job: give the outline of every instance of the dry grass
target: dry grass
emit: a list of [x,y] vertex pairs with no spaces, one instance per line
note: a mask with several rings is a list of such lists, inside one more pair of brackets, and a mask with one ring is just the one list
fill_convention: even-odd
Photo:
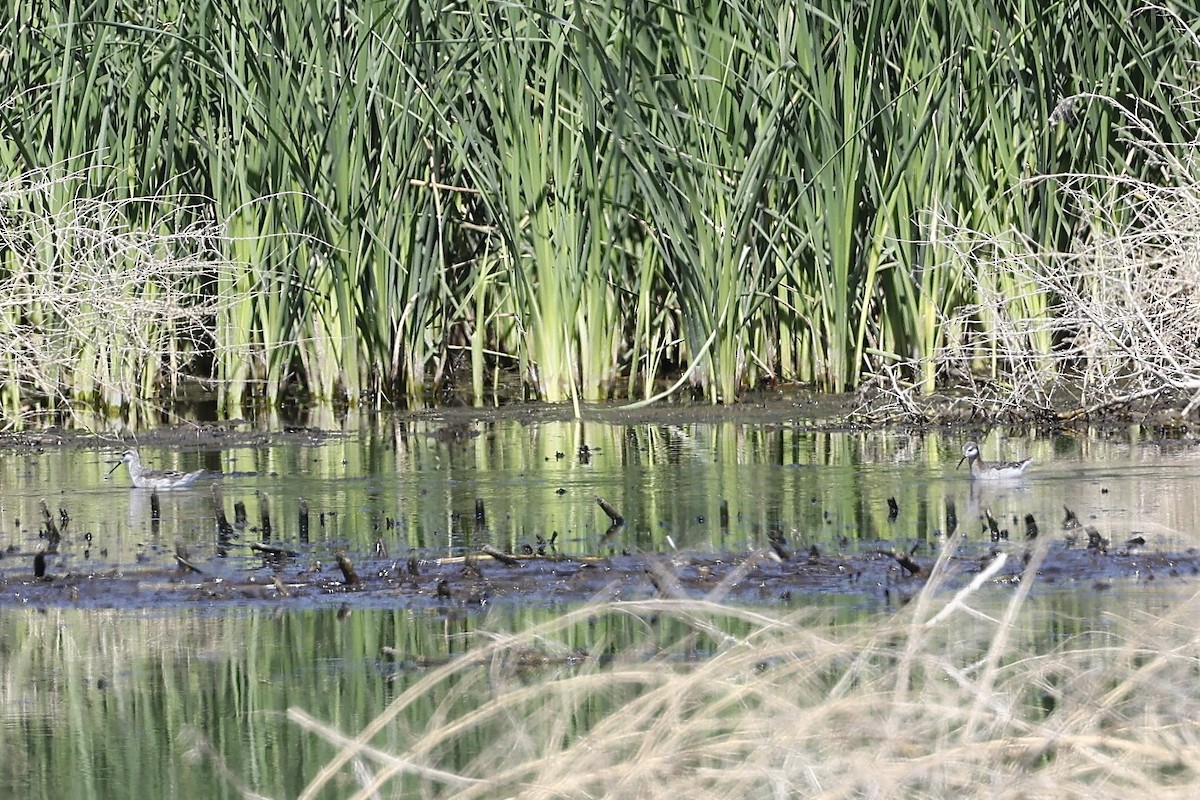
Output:
[[[1200,610],[1200,593],[1183,600],[1164,615],[1103,619],[1100,630],[1046,617],[1027,597],[1028,581],[1002,591],[997,620],[970,609],[971,589],[954,596],[938,587],[940,572],[900,613],[837,625],[818,609],[789,613],[758,611],[704,601],[605,602],[577,610],[535,630],[493,639],[411,685],[362,732],[343,736],[294,708],[289,717],[341,748],[310,785],[307,798],[352,775],[360,797],[880,797],[1192,797],[1200,780],[1200,682],[1200,635],[1193,622]],[[691,631],[672,644],[631,648],[604,664],[593,657],[573,665],[558,640],[573,626],[610,616],[632,617],[645,623],[648,643],[668,624]],[[425,730],[404,730],[404,710],[432,695],[443,698]],[[371,746],[384,731],[390,740],[410,743],[403,752],[384,752]]]

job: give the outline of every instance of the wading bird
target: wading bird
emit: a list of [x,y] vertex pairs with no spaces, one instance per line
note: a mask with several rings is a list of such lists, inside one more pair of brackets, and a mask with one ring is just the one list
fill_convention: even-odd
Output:
[[955,468],[959,468],[964,460],[968,461],[972,479],[996,480],[1001,479],[1010,479],[1020,477],[1028,466],[1032,463],[1032,459],[1013,462],[987,462],[981,457],[979,447],[975,442],[967,442],[962,449],[962,457]]

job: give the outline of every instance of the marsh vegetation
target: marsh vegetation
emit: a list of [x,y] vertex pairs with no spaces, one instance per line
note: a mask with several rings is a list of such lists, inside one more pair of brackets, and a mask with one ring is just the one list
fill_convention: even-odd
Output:
[[[504,391],[555,402],[652,397],[670,380],[707,400],[731,402],[747,389],[789,380],[839,392],[879,375],[893,396],[967,387],[979,397],[1042,410],[1063,378],[1076,379],[1082,406],[1149,391],[1148,382],[1192,392],[1196,372],[1175,348],[1189,337],[1174,254],[1189,247],[1194,39],[1184,20],[1136,3],[972,3],[646,4],[559,1],[540,8],[482,2],[314,3],[279,13],[277,4],[247,0],[186,11],[172,3],[20,6],[3,23],[3,231],[4,404],[10,417],[36,399],[118,408],[142,400],[168,400],[197,379],[235,416],[245,400],[273,404],[293,389],[318,402],[492,402]],[[1115,330],[1091,314],[1098,301],[1128,324]],[[1145,298],[1172,298],[1165,313],[1137,311]]]

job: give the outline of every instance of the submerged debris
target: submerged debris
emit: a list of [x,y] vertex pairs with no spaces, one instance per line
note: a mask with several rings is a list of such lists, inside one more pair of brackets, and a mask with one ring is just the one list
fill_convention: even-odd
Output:
[[61,538],[60,531],[44,497],[39,503],[43,518],[43,526],[42,537],[46,539],[48,544],[48,552],[53,553],[57,551]]
[[483,553],[490,556],[501,563],[510,566],[521,566],[520,560],[500,550],[489,544],[485,544],[481,549]]
[[1064,505],[1063,507],[1065,514],[1062,526],[1063,528],[1068,530],[1082,527],[1077,515],[1071,509]]
[[785,535],[780,531],[772,531],[768,533],[768,540],[772,549],[779,558],[783,561],[787,561],[791,559],[791,553],[787,545],[787,541]]
[[360,586],[362,582],[357,573],[352,562],[349,559],[344,552],[340,551],[334,555],[336,562],[343,576],[345,584],[349,586]]
[[910,554],[904,552],[892,550],[881,554],[890,556],[905,570],[912,576],[926,576],[928,573],[928,569],[912,558]]
[[1026,539],[1036,539],[1039,534],[1039,529],[1035,519],[1032,513],[1027,513],[1024,518],[1025,530]]
[[247,544],[250,549],[278,559],[293,557],[297,557],[300,553],[281,546],[272,545],[264,542],[251,542]]

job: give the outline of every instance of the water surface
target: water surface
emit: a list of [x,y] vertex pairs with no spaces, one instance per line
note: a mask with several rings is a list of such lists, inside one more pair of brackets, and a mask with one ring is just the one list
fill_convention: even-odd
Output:
[[[9,594],[0,616],[0,797],[240,797],[246,791],[274,797],[294,797],[337,750],[285,717],[295,707],[351,735],[422,675],[478,644],[474,631],[522,631],[567,608],[559,595],[472,607],[456,602],[412,607],[401,594],[361,607],[343,593],[299,606],[264,595],[252,602],[168,603],[113,596],[107,608],[76,608],[68,594],[41,608],[25,608],[18,587],[29,578],[34,553],[46,547],[39,501],[70,518],[47,568],[52,575],[173,568],[177,542],[213,574],[234,577],[263,567],[246,543],[260,539],[259,499],[269,497],[274,541],[295,548],[302,563],[327,562],[337,550],[364,557],[381,541],[390,553],[431,558],[460,555],[486,542],[511,552],[552,540],[556,551],[576,558],[611,553],[743,553],[767,546],[767,535],[783,532],[792,547],[851,553],[896,546],[932,555],[945,537],[950,507],[967,538],[993,546],[980,518],[987,510],[1020,542],[1027,513],[1038,521],[1042,536],[1061,540],[1064,505],[1116,547],[1139,535],[1147,551],[1195,548],[1200,450],[1184,442],[1154,440],[1135,427],[1120,435],[981,436],[984,457],[1034,457],[1027,480],[985,487],[955,468],[963,435],[885,432],[831,433],[729,422],[615,427],[594,422],[480,422],[466,439],[436,436],[437,422],[371,422],[319,442],[205,449],[141,449],[145,461],[183,470],[205,467],[217,477],[190,490],[160,493],[160,519],[151,520],[149,493],[129,489],[123,466],[112,478],[105,473],[124,447],[0,454],[0,571]],[[1160,575],[1154,580],[1060,582],[1034,594],[1042,640],[1057,643],[1104,624],[1107,615],[1154,611],[1194,588],[1188,578]],[[533,671],[571,669],[570,653],[616,653],[669,642],[689,632],[608,617],[600,624],[575,626],[546,645],[550,660]],[[816,603],[830,607],[825,625],[891,612],[887,586],[881,583],[830,596],[763,599],[776,610]],[[449,693],[412,706],[373,743],[402,750],[449,703],[470,702]],[[246,504],[251,521],[228,543],[216,536],[210,487],[219,481],[231,519],[236,500]],[[597,495],[619,509],[628,522],[613,534]],[[301,542],[298,511],[302,498],[310,505],[309,541]],[[345,777],[326,796],[351,795],[358,785]],[[1003,603],[1012,589],[997,586],[993,602]],[[654,594],[648,584],[630,591],[635,598]]]

